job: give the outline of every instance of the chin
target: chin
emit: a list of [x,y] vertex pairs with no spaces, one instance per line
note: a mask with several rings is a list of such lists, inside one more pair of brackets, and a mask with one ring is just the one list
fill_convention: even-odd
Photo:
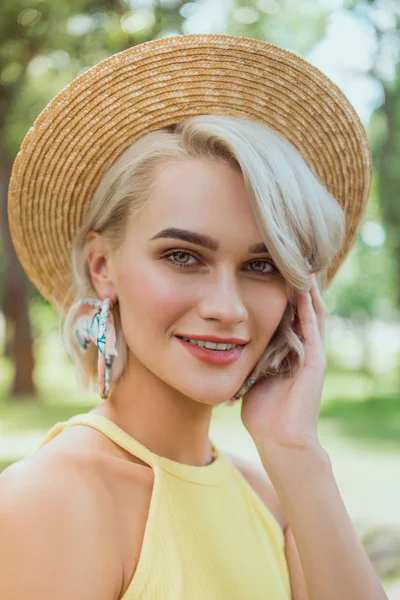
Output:
[[217,385],[199,386],[194,389],[192,384],[189,389],[179,390],[184,394],[196,402],[210,406],[217,406],[229,401],[232,400],[240,388],[242,384],[239,382],[236,387],[233,388],[231,383],[230,383],[228,392],[221,384]]

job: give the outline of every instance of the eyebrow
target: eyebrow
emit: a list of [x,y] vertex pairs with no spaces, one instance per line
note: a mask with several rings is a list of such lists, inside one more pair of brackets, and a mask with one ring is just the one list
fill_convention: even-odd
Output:
[[[168,238],[177,239],[194,244],[202,246],[207,249],[214,251],[218,250],[220,246],[219,242],[209,236],[183,229],[175,228],[168,228],[159,232],[154,236],[152,237],[150,241],[162,238]],[[268,253],[268,249],[264,243],[260,242],[252,245],[247,249],[250,254]]]

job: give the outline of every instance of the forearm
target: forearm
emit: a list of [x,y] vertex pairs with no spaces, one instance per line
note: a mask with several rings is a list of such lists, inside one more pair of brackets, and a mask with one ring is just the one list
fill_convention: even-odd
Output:
[[323,449],[310,451],[278,448],[274,453],[268,452],[268,460],[260,453],[263,464],[278,494],[290,528],[293,534],[301,561],[306,582],[309,600],[388,600],[384,590],[353,525],[344,505],[334,477],[329,456]]

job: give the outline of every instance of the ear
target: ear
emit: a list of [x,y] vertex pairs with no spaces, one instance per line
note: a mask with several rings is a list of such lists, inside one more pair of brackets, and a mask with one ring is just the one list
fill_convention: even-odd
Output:
[[117,296],[113,278],[113,265],[111,256],[111,252],[108,246],[102,238],[99,232],[90,231],[86,237],[86,243],[89,245],[87,257],[87,263],[90,274],[92,284],[99,299],[103,299],[109,296],[115,303]]

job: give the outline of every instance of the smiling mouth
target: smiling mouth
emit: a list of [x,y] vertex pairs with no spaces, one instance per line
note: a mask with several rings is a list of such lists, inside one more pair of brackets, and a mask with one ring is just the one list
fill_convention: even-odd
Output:
[[193,340],[203,342],[207,342],[219,344],[228,344],[238,346],[245,346],[250,342],[237,338],[227,338],[225,339],[210,335],[209,337],[196,335],[187,335],[175,334],[175,337],[186,340]]
[[[242,348],[248,344],[240,343],[240,344],[232,342],[217,342],[213,340],[205,340],[193,338],[189,338],[185,336],[176,335],[175,337],[182,340],[187,343],[191,344],[191,345],[203,348],[207,350],[222,352],[232,350],[236,348]],[[206,343],[215,344],[216,346],[221,345],[226,346],[230,346],[227,348],[220,348],[216,347],[214,348],[204,345]],[[201,343],[196,343],[199,341]]]
[[217,349],[219,348],[212,349],[187,341],[179,336],[175,336],[187,350],[191,354],[198,359],[206,363],[223,366],[232,364],[239,359],[243,352],[245,347],[247,344],[238,345],[227,349]]

